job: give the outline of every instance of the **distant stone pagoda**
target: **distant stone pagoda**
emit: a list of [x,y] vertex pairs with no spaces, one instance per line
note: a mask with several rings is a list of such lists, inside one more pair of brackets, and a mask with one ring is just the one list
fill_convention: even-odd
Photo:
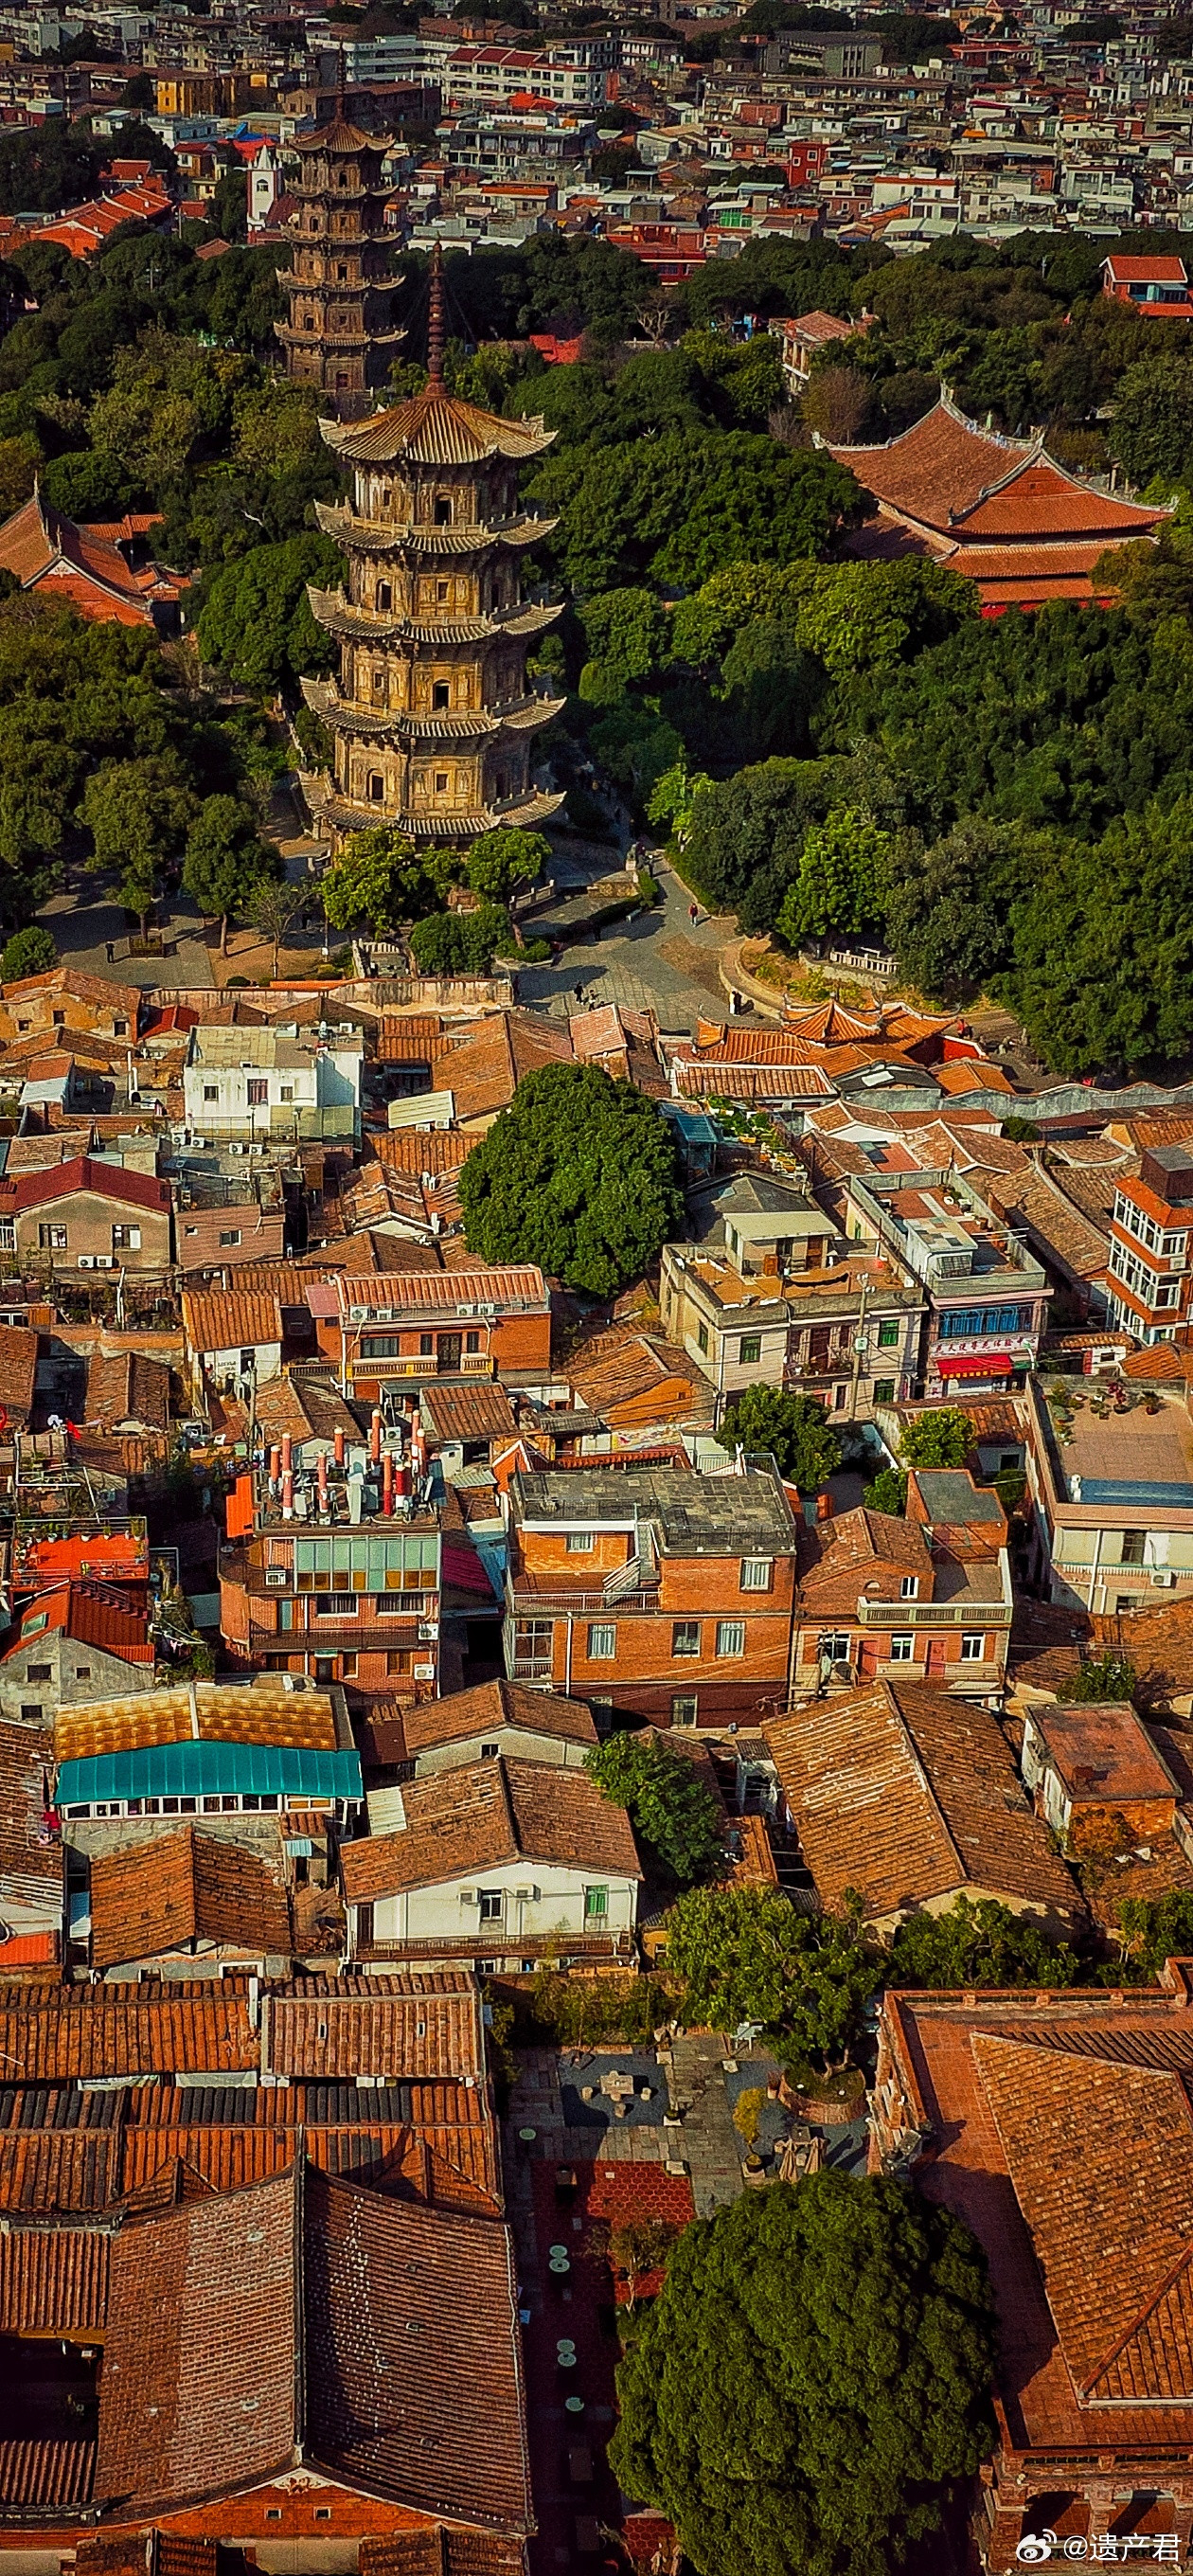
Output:
[[286,352],[289,378],[326,394],[341,418],[356,418],[369,407],[370,391],[384,381],[404,332],[390,327],[390,302],[397,279],[387,276],[389,240],[384,221],[386,192],[380,174],[389,138],[367,134],[347,120],[341,100],[331,121],[293,139],[302,172],[293,192],[298,203],[290,229],[293,265],[277,274],[290,303],[288,320],[274,324]]
[[565,703],[533,693],[526,679],[527,646],[562,610],[522,602],[519,557],[556,524],[519,508],[516,467],[541,453],[555,435],[538,420],[509,421],[448,394],[442,376],[443,320],[441,260],[433,259],[429,381],[422,393],[351,427],[322,422],[323,436],[354,471],[353,499],[340,506],[317,505],[320,526],[343,547],[349,560],[348,590],[308,592],[314,616],[340,643],[339,681],[303,681],[304,696],[334,738],[334,772],[303,776],[305,800],[337,849],[349,833],[379,822],[399,826],[415,840],[464,841],[499,823],[530,827],[548,819],[564,799],[537,791],[529,774],[532,738]]

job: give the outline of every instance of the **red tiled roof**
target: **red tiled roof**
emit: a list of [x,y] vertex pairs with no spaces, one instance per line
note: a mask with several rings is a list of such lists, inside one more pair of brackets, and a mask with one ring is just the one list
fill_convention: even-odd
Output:
[[19,1630],[3,1650],[5,1659],[48,1630],[59,1630],[74,1641],[91,1646],[131,1663],[153,1665],[156,1651],[148,1639],[146,1612],[117,1588],[92,1580],[64,1581],[38,1594],[22,1613]]
[[607,1798],[583,1770],[500,1757],[416,1779],[404,1787],[405,1828],[344,1847],[340,1861],[348,1904],[361,1904],[403,1890],[429,1886],[521,1858],[566,1868],[596,1869],[638,1882],[643,1875],[626,1810]]
[[880,503],[914,524],[951,539],[1076,536],[1145,534],[1168,514],[1129,503],[1084,485],[1045,455],[1039,443],[1008,439],[980,430],[943,398],[921,421],[880,447],[833,448],[832,453]]
[[13,1183],[0,1183],[0,1208],[6,1213],[20,1212],[87,1191],[120,1203],[166,1213],[171,1205],[169,1185],[151,1176],[129,1169],[84,1157],[21,1174]]
[[91,1869],[92,1965],[101,1970],[127,1961],[147,1959],[197,1942],[286,1956],[291,1944],[289,1906],[279,1879],[259,1856],[228,1840],[187,1827],[122,1851],[92,1855]]

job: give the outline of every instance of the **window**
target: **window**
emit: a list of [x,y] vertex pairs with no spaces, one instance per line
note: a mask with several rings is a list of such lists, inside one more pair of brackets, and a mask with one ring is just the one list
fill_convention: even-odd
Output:
[[503,1910],[503,1892],[499,1889],[482,1889],[478,1891],[479,1918],[482,1923],[487,1922],[500,1921]]
[[283,1105],[293,1105],[295,1096],[294,1084],[280,1086],[280,1099]]
[[217,1084],[203,1084],[203,1101],[207,1104],[214,1104],[218,1102],[219,1095]]
[[695,1726],[698,1718],[698,1697],[694,1694],[682,1694],[673,1696],[671,1703],[671,1716],[672,1724],[678,1726]]
[[248,1375],[255,1374],[256,1368],[256,1355],[255,1348],[241,1348],[239,1359],[239,1366],[241,1375]]
[[939,1322],[939,1338],[981,1337],[996,1334],[1009,1334],[1030,1330],[1032,1317],[1031,1306],[1010,1306],[951,1310],[941,1314]]
[[241,1241],[241,1233],[239,1229],[228,1229],[220,1231],[218,1239],[220,1248],[231,1248],[239,1245]]
[[849,1634],[843,1632],[822,1635],[819,1641],[818,1652],[819,1659],[834,1664],[848,1665],[851,1660],[851,1642]]
[[366,1333],[361,1338],[361,1359],[396,1358],[400,1352],[400,1336],[396,1334]]
[[598,1885],[586,1887],[584,1893],[584,1910],[586,1922],[602,1923],[608,1915],[608,1886]]
[[963,1634],[961,1641],[961,1661],[969,1663],[985,1661],[985,1635]]
[[0,1219],[0,1250],[15,1251],[16,1247],[16,1240],[15,1219]]
[[112,1250],[132,1250],[139,1251],[141,1247],[141,1231],[138,1225],[114,1225],[112,1229]]
[[75,1668],[74,1676],[76,1680],[88,1679],[92,1678],[92,1667],[88,1666],[79,1666]]
[[314,1596],[314,1613],[316,1617],[333,1617],[344,1618],[357,1616],[359,1604],[358,1596],[350,1591]]
[[428,1332],[420,1333],[419,1354],[423,1357],[433,1357],[435,1349],[434,1336]]
[[718,1658],[732,1658],[744,1655],[746,1638],[745,1623],[739,1620],[723,1620],[717,1622],[716,1641],[716,1654]]
[[699,1621],[680,1621],[673,1624],[672,1643],[672,1657],[699,1657],[701,1634]]
[[496,1759],[500,1749],[499,1742],[495,1741],[483,1742],[480,1747],[480,1758],[485,1759]]
[[895,1662],[909,1662],[913,1660],[915,1640],[913,1633],[895,1633],[890,1639],[890,1661]]
[[29,1664],[26,1673],[26,1679],[31,1682],[38,1682],[49,1681],[52,1676],[52,1666],[47,1663]]
[[590,1553],[595,1547],[595,1533],[591,1531],[571,1531],[566,1534],[565,1553]]
[[40,1725],[43,1717],[43,1707],[41,1703],[33,1704],[22,1704],[20,1710],[21,1723],[28,1725]]
[[773,1575],[773,1560],[769,1558],[748,1558],[741,1561],[740,1588],[744,1591],[763,1593],[770,1592]]
[[744,1335],[740,1338],[738,1353],[739,1365],[756,1365],[761,1359],[761,1335]]
[[588,1628],[587,1651],[589,1660],[614,1660],[616,1653],[616,1625],[612,1623],[591,1623]]
[[449,773],[435,773],[434,784],[434,792],[439,795],[447,795],[449,787]]
[[701,1321],[697,1326],[697,1334],[696,1334],[698,1349],[703,1356],[707,1356],[709,1349],[709,1337],[706,1325]]
[[473,1329],[466,1332],[465,1337],[465,1352],[469,1355],[475,1355],[479,1353],[481,1348],[481,1336],[478,1329]]
[[900,1589],[900,1598],[913,1600],[918,1597],[918,1577],[914,1575],[905,1575],[901,1578]]
[[1125,1565],[1142,1565],[1145,1561],[1146,1533],[1141,1529],[1127,1529],[1122,1532],[1120,1562]]
[[251,1109],[268,1105],[268,1077],[249,1077],[247,1084],[247,1105]]
[[450,526],[452,522],[452,501],[450,497],[436,494],[434,502],[434,525],[442,527]]
[[64,1225],[48,1224],[40,1224],[39,1229],[39,1245],[41,1249],[67,1249],[67,1229]]
[[450,708],[450,685],[446,682],[434,682],[432,688],[432,711],[437,712],[447,712]]
[[121,1037],[129,1035],[129,1021],[124,1018],[116,1018],[113,1022],[113,1032],[115,1036]]
[[376,595],[376,607],[379,612],[390,612],[392,605],[392,585],[387,582],[381,582],[377,584]]
[[873,1399],[876,1404],[888,1404],[893,1403],[895,1396],[895,1381],[891,1379],[881,1379],[875,1381],[873,1391]]
[[367,787],[368,800],[377,803],[383,802],[384,796],[384,779],[381,773],[372,772],[368,774]]
[[881,1349],[896,1349],[899,1343],[900,1327],[897,1319],[886,1319],[879,1322],[877,1338],[877,1346]]
[[436,585],[436,600],[440,603],[448,602],[450,595],[450,586],[447,580],[439,580]]

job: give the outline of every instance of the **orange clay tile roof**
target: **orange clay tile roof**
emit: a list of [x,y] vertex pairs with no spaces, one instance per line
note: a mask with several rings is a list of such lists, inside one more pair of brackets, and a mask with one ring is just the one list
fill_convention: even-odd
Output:
[[333,1705],[326,1691],[291,1693],[247,1683],[197,1683],[192,1686],[181,1684],[93,1702],[59,1705],[55,1721],[55,1749],[58,1762],[193,1740],[227,1743],[298,1746],[313,1750],[333,1751],[337,1740]]
[[458,1170],[466,1159],[476,1140],[453,1130],[404,1130],[378,1132],[370,1137],[370,1147],[379,1161],[393,1170],[419,1178],[424,1173],[433,1175]]
[[516,1727],[593,1747],[599,1741],[588,1705],[550,1691],[535,1691],[503,1678],[456,1693],[445,1699],[411,1704],[404,1711],[405,1738],[411,1754],[437,1745],[467,1740],[501,1727]]
[[1073,1800],[1083,1804],[1142,1800],[1173,1801],[1180,1793],[1134,1708],[1126,1703],[1080,1704],[1062,1703],[1033,1711],[1034,1726],[1044,1736],[1051,1763]]
[[9,1904],[20,1899],[44,1916],[54,1912],[54,1894],[61,1888],[63,1867],[61,1845],[46,1830],[47,1783],[54,1759],[50,1729],[5,1721],[0,1724],[0,1894],[6,1894]]
[[182,1298],[183,1326],[190,1349],[197,1354],[281,1343],[283,1336],[281,1309],[277,1294],[183,1288]]
[[1037,2449],[1043,2478],[1066,2451],[1097,2452],[1109,2473],[1124,2460],[1187,2453],[1193,2378],[1193,2300],[1190,2289],[1193,2134],[1187,2087],[1193,2075],[1193,2021],[1182,1967],[1175,1968],[1167,1991],[1129,1996],[891,1995],[883,2017],[908,2114],[933,2132],[915,2179],[928,2196],[948,2206],[972,2228],[987,2254],[998,2313],[1001,2345],[997,2379],[1005,2445],[1029,2467]]
[[352,1980],[295,1979],[285,1990],[271,1989],[262,2047],[264,2069],[287,2077],[326,2080],[351,2073],[395,2079],[483,2080],[486,2061],[479,1992],[471,1975],[464,1971],[410,1972],[401,1976]]
[[902,1517],[869,1511],[859,1505],[833,1519],[799,1531],[799,1616],[811,1618],[855,1609],[860,1595],[881,1601],[897,1597],[895,1579],[908,1572],[919,1576],[924,1600],[932,1598],[933,1562],[922,1528]]
[[23,2228],[18,2224],[0,2233],[0,2332],[9,2335],[49,2335],[84,2338],[103,2326],[107,2300],[109,2236],[95,2227]]
[[436,1087],[452,1092],[457,1120],[493,1115],[511,1103],[518,1084],[527,1073],[550,1063],[574,1060],[567,1025],[513,1010],[495,1015],[436,1058]]
[[514,1413],[504,1388],[495,1382],[469,1385],[429,1385],[420,1392],[420,1414],[428,1436],[435,1443],[494,1439],[512,1436],[517,1429]]
[[60,1631],[74,1642],[86,1644],[129,1663],[153,1667],[156,1652],[148,1638],[146,1609],[116,1587],[93,1580],[65,1581],[39,1593],[21,1614],[18,1626],[3,1649],[6,1658],[52,1631]]
[[91,1959],[96,1968],[150,1958],[191,1943],[229,1945],[255,1953],[288,1955],[291,1939],[289,1906],[279,1879],[258,1856],[232,1841],[187,1827],[114,1853],[97,1852],[91,1860]]
[[359,2552],[360,2576],[521,2576],[525,2563],[521,2543],[497,2535],[442,2527],[434,2531],[411,2531],[383,2539],[362,2539]]
[[838,460],[848,465],[863,488],[898,515],[943,536],[965,540],[1022,537],[1030,539],[1141,534],[1160,524],[1167,513],[1134,505],[1086,487],[1044,455],[1039,443],[1013,440],[981,431],[944,398],[908,430],[881,446],[832,449]]
[[168,1987],[41,1988],[0,1985],[0,2061],[10,2085],[17,2070],[22,2084],[76,2083],[94,2077],[165,2075],[178,2070],[224,2073],[245,2071],[259,2063],[259,2042],[249,2020],[246,1984],[225,1979],[219,1982],[170,1980]]
[[27,1415],[32,1406],[38,1353],[38,1335],[20,1326],[0,1326],[0,1404],[12,1415]]
[[1073,1917],[1082,1912],[1079,1896],[1018,1780],[1010,1750],[991,1712],[938,1691],[879,1683],[866,1691],[831,1694],[763,1727],[812,1877],[825,1905],[840,1905],[849,1889],[859,1891],[868,1918],[890,1915],[969,1886]]
[[626,1809],[606,1799],[585,1771],[500,1757],[414,1780],[403,1788],[406,1828],[342,1848],[341,1862],[346,1900],[352,1906],[406,1889],[431,1886],[521,1858],[562,1867],[605,1871],[637,1882],[643,1875]]

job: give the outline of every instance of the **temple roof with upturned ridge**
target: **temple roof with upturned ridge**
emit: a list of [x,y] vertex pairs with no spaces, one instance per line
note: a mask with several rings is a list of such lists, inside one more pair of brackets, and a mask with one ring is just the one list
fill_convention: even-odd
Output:
[[432,380],[419,394],[353,425],[320,420],[322,437],[348,463],[365,466],[399,461],[436,466],[473,465],[498,455],[521,462],[539,455],[554,439],[556,431],[546,429],[541,416],[523,421],[510,421],[450,394],[443,385]]

